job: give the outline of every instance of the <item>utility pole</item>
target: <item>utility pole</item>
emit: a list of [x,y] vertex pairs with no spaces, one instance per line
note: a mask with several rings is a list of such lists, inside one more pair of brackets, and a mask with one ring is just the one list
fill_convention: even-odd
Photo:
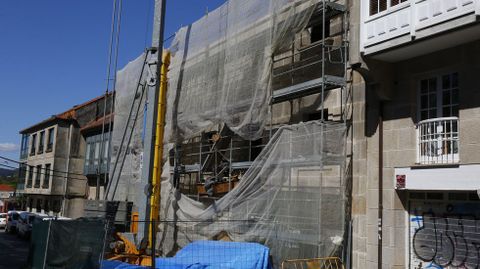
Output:
[[[160,89],[160,80],[163,52],[163,48],[164,30],[165,18],[166,0],[155,0],[155,8],[153,30],[151,52],[156,54],[156,85],[148,88],[148,99],[146,121],[146,128],[144,144],[144,149],[142,175],[142,182],[146,184],[146,198],[144,202],[137,202],[139,215],[139,219],[150,220],[150,196],[152,183],[154,162],[155,140],[157,135],[156,130],[158,108],[158,101]],[[156,235],[149,235],[150,222],[146,221],[143,227],[144,241],[155,241],[151,239]],[[155,246],[152,243],[152,252]]]

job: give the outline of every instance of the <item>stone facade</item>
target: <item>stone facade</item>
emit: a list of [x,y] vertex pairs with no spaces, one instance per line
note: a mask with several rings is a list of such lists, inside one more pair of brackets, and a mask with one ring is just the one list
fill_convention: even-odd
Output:
[[28,156],[21,156],[22,161],[25,172],[25,185],[24,194],[27,200],[25,208],[29,211],[74,218],[83,217],[84,202],[88,195],[87,178],[84,174],[85,148],[85,138],[82,134],[81,128],[103,116],[104,97],[102,96],[57,115],[23,130],[19,132],[24,136],[28,136],[29,143],[21,146],[28,147],[21,152],[28,152]]

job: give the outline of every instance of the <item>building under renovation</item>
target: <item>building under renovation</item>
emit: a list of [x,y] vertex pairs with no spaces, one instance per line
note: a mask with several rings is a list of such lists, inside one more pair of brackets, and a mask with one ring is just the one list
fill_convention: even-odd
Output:
[[[169,72],[166,136],[162,188],[161,223],[157,243],[160,255],[170,256],[194,239],[220,239],[263,243],[269,247],[275,264],[287,259],[338,256],[350,268],[477,268],[480,260],[478,222],[480,204],[475,191],[479,189],[478,110],[480,102],[475,80],[479,62],[478,25],[480,0],[450,1],[429,0],[405,1],[384,0],[338,1],[302,0],[292,1],[231,0],[192,24],[179,29],[169,48],[172,57]],[[141,219],[145,219],[145,188],[149,182],[144,172],[144,128],[147,114],[148,90],[157,82],[153,81],[155,58],[152,51],[148,51],[118,73],[115,122],[112,143],[111,179],[106,192],[108,199],[132,201]]]
[[[193,239],[212,239],[224,235],[233,241],[260,242],[271,248],[273,260],[278,264],[287,258],[307,258],[337,256],[347,259],[350,225],[350,189],[351,173],[348,148],[350,135],[351,95],[348,85],[348,7],[341,3],[325,1],[230,1],[192,24],[179,29],[169,49],[172,56],[169,73],[164,175],[162,186],[161,220],[168,221],[160,226],[158,242],[161,254],[170,255]],[[142,220],[142,204],[146,182],[142,175],[142,137],[145,114],[144,107],[148,100],[146,89],[151,86],[153,53],[148,51],[119,72],[116,89],[115,120],[112,141],[111,179],[106,194],[107,199],[132,201]]]

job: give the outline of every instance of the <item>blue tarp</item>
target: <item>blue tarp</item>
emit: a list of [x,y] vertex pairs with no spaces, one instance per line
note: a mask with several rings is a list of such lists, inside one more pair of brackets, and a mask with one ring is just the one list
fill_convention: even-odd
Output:
[[[269,249],[262,245],[255,243],[223,242],[224,241],[196,241],[186,246],[182,249],[172,258],[160,258],[156,259],[156,268],[177,269],[270,269],[269,256]],[[135,266],[117,262],[105,261],[102,265],[102,269],[140,269],[145,267]]]

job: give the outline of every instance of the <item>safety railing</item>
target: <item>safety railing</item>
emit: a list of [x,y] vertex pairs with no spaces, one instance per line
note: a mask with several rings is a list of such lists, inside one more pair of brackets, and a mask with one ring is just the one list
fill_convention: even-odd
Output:
[[458,117],[444,117],[440,118],[435,118],[422,121],[417,124],[417,163],[422,164],[453,164],[459,162],[459,135],[458,124],[459,122]]

